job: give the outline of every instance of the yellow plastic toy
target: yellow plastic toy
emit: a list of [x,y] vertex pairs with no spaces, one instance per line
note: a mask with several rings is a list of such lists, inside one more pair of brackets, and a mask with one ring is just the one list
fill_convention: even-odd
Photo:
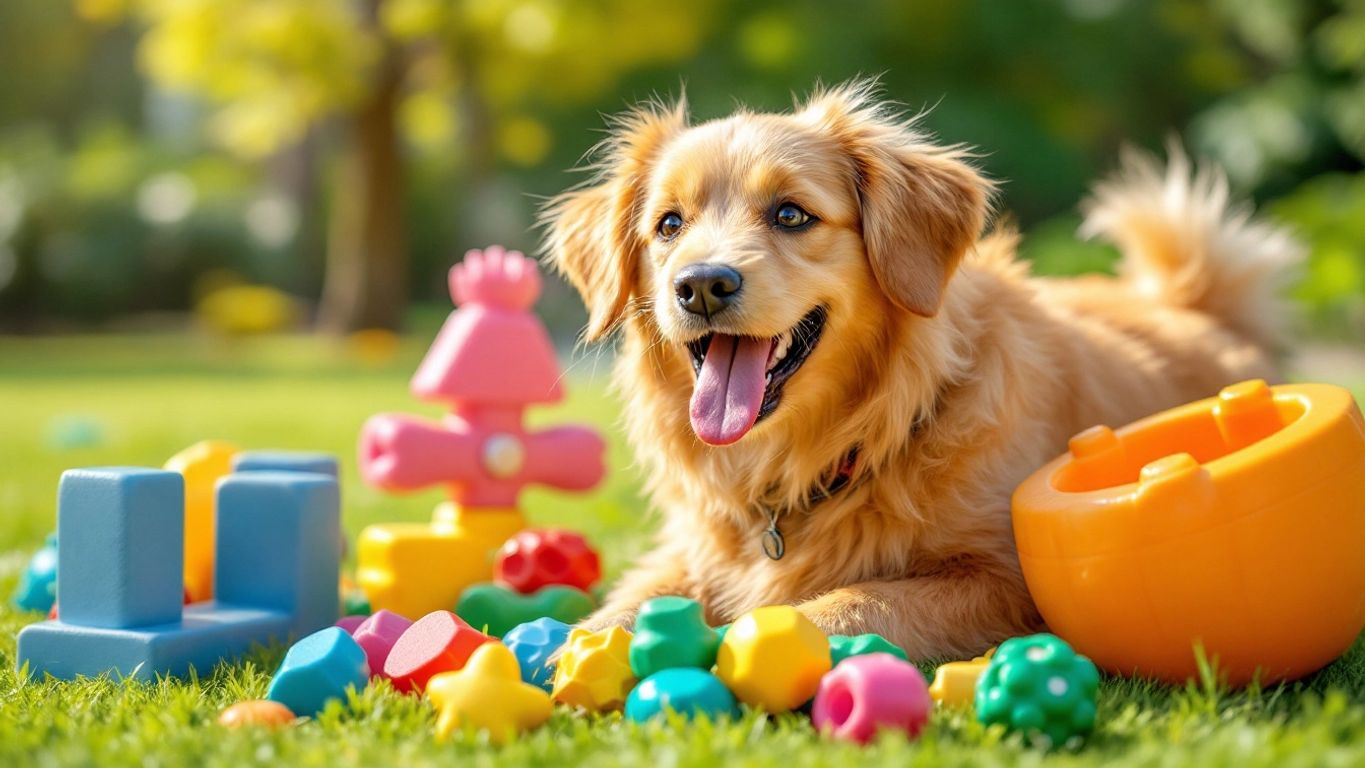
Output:
[[467,727],[487,732],[493,744],[504,744],[523,732],[540,726],[550,718],[552,710],[551,698],[540,687],[522,682],[519,664],[511,650],[498,643],[485,643],[475,650],[462,670],[438,674],[428,681],[425,693],[439,711],[436,732],[437,739],[444,740],[457,730]]
[[494,553],[510,537],[525,527],[525,520],[516,508],[484,508],[467,512],[449,501],[437,507],[432,523],[390,523],[366,527],[358,537],[356,582],[368,596],[372,611],[387,610],[409,618],[420,617],[435,610],[452,610],[466,586],[492,579]]
[[933,681],[929,688],[930,697],[939,705],[953,707],[974,707],[976,686],[979,678],[989,665],[992,651],[968,661],[949,662],[937,667]]
[[735,621],[725,635],[718,652],[716,674],[741,702],[775,713],[796,709],[812,698],[819,687],[820,678],[831,669],[830,647],[827,637],[800,612],[789,606],[769,606],[753,610]]
[[166,462],[164,469],[181,473],[184,478],[185,493],[184,532],[184,586],[191,602],[209,600],[213,594],[213,573],[214,569],[216,484],[219,479],[231,473],[233,457],[241,450],[235,445],[224,441],[206,440],[194,444],[178,453]]
[[616,626],[597,632],[576,628],[571,631],[557,663],[551,697],[556,701],[590,711],[607,711],[621,709],[637,680],[631,670],[629,660],[630,632]]
[[1256,379],[1228,387],[1215,397],[1161,413],[1115,431],[1100,425],[1071,438],[1069,453],[1043,467],[1016,490],[1013,500],[1014,529],[1023,572],[1036,603],[1052,630],[1106,670],[1179,682],[1197,674],[1196,643],[1233,685],[1290,680],[1312,673],[1344,653],[1365,628],[1365,420],[1347,390],[1321,383],[1270,387]]

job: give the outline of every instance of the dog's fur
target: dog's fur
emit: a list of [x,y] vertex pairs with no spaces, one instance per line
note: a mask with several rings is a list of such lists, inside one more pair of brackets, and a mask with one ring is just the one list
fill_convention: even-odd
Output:
[[[1018,235],[1003,227],[981,237],[993,188],[959,147],[939,147],[879,102],[872,84],[861,82],[817,93],[789,114],[747,113],[690,127],[684,106],[646,105],[616,121],[593,182],[559,196],[547,210],[550,258],[581,293],[589,310],[588,340],[624,330],[615,370],[630,438],[664,521],[658,543],[623,579],[588,625],[629,624],[642,600],[676,593],[698,598],[715,624],[765,604],[793,604],[830,634],[880,633],[918,658],[967,657],[1009,636],[1041,627],[1014,552],[1008,499],[1018,482],[1066,447],[1067,437],[1097,422],[1116,425],[1213,392],[1234,380],[1275,375],[1271,350],[1281,320],[1274,298],[1275,278],[1298,253],[1292,238],[1231,205],[1222,175],[1196,171],[1176,149],[1166,167],[1137,154],[1087,202],[1084,233],[1113,241],[1123,252],[1119,278],[1037,279],[1013,258]],[[740,336],[776,337],[818,304],[829,308],[823,339],[791,380],[775,412],[732,446],[711,447],[696,438],[687,414],[695,376],[684,344],[706,330],[677,306],[671,281],[681,267],[698,262],[732,264],[744,274],[742,301],[708,326]],[[820,220],[804,232],[780,232],[770,221],[772,205],[794,200]],[[851,484],[825,501],[809,500],[853,446],[859,447]],[[769,509],[778,509],[787,555],[773,562],[759,548]],[[669,243],[655,236],[661,215],[680,209],[688,225]]]

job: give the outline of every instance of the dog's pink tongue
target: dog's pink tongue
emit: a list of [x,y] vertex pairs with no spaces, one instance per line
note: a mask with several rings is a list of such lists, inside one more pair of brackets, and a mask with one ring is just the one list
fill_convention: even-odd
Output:
[[728,445],[742,438],[756,422],[764,396],[766,367],[771,349],[771,340],[716,334],[711,340],[695,384],[690,406],[691,423],[697,436],[710,445]]

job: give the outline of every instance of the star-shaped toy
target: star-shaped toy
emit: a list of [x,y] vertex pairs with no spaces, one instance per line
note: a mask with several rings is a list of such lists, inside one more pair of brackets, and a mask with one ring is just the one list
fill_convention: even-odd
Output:
[[445,739],[457,730],[467,727],[487,732],[492,743],[504,744],[523,732],[538,727],[549,719],[552,709],[550,697],[539,687],[522,682],[519,664],[511,650],[498,643],[485,643],[472,654],[464,668],[458,671],[441,673],[431,678],[426,687],[426,694],[439,712],[436,733],[438,739]]

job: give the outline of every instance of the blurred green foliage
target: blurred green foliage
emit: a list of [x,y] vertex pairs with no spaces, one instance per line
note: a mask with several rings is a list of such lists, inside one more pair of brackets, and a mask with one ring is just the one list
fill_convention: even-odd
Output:
[[[1227,168],[1235,186],[1299,229],[1313,249],[1297,293],[1320,331],[1342,336],[1365,336],[1365,181],[1365,3],[1358,0],[963,0],[864,0],[856,2],[706,0],[685,5],[612,0],[380,0],[378,28],[357,23],[353,3],[331,0],[10,0],[0,4],[0,68],[25,76],[0,78],[0,327],[41,327],[185,307],[225,273],[280,286],[309,300],[318,296],[338,148],[348,139],[336,117],[365,97],[381,47],[397,47],[406,66],[398,112],[406,171],[403,190],[414,296],[444,301],[443,271],[464,248],[495,241],[533,249],[536,200],[577,180],[566,172],[600,136],[602,116],[655,93],[676,94],[685,83],[694,114],[702,119],[726,114],[737,103],[778,110],[816,83],[880,73],[888,94],[912,110],[929,109],[924,123],[943,138],[978,145],[986,171],[1005,182],[1001,206],[1030,232],[1023,249],[1042,272],[1071,273],[1109,266],[1113,251],[1074,240],[1075,203],[1125,142],[1157,148],[1172,133]],[[553,288],[543,309],[565,327],[577,322],[577,302],[561,287]]]

